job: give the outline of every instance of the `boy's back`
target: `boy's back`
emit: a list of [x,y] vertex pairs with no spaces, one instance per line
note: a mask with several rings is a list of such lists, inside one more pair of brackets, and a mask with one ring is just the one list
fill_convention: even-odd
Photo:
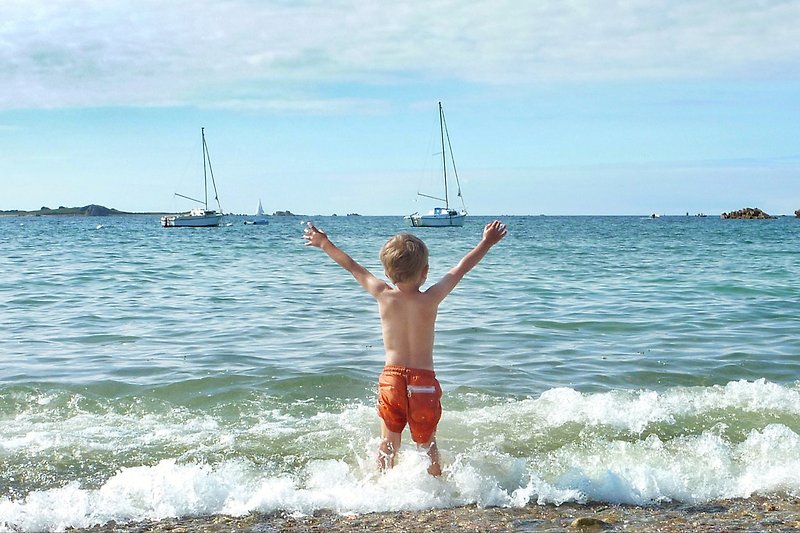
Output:
[[433,358],[434,328],[439,301],[425,292],[420,292],[418,288],[390,288],[382,292],[377,298],[382,326],[386,364],[433,370]]
[[490,248],[506,235],[506,226],[497,220],[485,225],[481,241],[469,252],[440,280],[423,292],[419,289],[425,282],[428,272],[428,249],[421,240],[411,234],[400,234],[389,240],[381,250],[381,259],[386,273],[393,282],[394,287],[376,277],[330,241],[326,234],[309,222],[304,235],[306,245],[319,247],[338,264],[351,273],[363,288],[375,298],[379,305],[386,361],[384,370],[379,379],[378,411],[382,421],[381,431],[382,435],[378,461],[382,469],[393,466],[395,453],[399,448],[403,429],[408,423],[414,441],[426,450],[432,462],[427,471],[433,475],[441,475],[435,433],[441,413],[440,399],[442,392],[433,370],[434,327],[439,305],[463,277],[470,270],[483,258]]

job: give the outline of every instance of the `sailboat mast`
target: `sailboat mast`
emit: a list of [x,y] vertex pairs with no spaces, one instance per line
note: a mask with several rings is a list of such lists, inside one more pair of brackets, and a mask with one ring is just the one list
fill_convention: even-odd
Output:
[[204,128],[201,128],[202,145],[203,153],[204,179],[204,201],[205,209],[208,210],[208,200],[207,183],[206,160],[206,144],[204,134]]
[[445,207],[449,210],[449,201],[447,183],[447,169],[446,160],[445,143],[444,132],[443,115],[443,111],[441,101],[438,104],[439,109],[440,121],[441,143],[442,149],[443,171],[444,182],[445,202]]
[[443,121],[444,125],[444,130],[447,141],[447,145],[451,160],[452,168],[452,174],[455,178],[457,185],[457,195],[461,200],[462,207],[462,211],[465,211],[465,206],[463,197],[458,176],[457,169],[450,139],[449,135],[449,131],[445,120]]

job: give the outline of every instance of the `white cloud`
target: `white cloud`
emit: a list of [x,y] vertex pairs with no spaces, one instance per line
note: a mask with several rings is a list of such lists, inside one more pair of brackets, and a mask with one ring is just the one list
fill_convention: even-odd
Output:
[[[645,0],[625,2],[484,0],[480,1],[425,0],[390,3],[353,0],[309,1],[118,0],[4,0],[0,6],[0,108],[125,105],[243,105],[248,99],[310,108],[329,99],[347,107],[348,95],[331,95],[326,87],[335,84],[457,82],[492,85],[522,85],[568,81],[599,81],[796,76],[800,55],[795,32],[800,25],[800,3],[794,0],[674,2],[670,0]],[[301,86],[311,102],[299,105],[293,93]]]
[[312,98],[301,98],[270,99],[255,98],[241,99],[221,99],[208,104],[208,107],[244,111],[267,111],[277,113],[288,113],[296,115],[318,115],[357,114],[379,114],[387,110],[388,106],[384,101],[373,99],[343,98],[318,99]]

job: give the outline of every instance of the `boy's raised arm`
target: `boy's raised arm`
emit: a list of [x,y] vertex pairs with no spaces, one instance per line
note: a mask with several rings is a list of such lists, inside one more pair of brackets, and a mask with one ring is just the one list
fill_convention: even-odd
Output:
[[348,255],[333,244],[325,233],[317,228],[309,221],[304,232],[305,245],[317,247],[323,250],[331,259],[353,275],[353,276],[366,291],[374,297],[376,297],[383,291],[390,287],[385,282],[379,279]]
[[489,249],[505,237],[507,233],[506,225],[497,220],[487,224],[484,228],[482,239],[475,248],[466,254],[457,265],[450,270],[441,280],[429,288],[426,292],[441,301],[447,296],[464,276],[468,272],[485,256]]

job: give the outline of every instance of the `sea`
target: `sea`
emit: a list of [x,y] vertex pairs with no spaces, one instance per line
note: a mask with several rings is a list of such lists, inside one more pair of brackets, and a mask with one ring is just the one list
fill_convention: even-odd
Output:
[[510,507],[571,502],[652,505],[705,502],[762,495],[800,495],[800,221],[792,216],[760,221],[690,216],[559,216],[503,217],[509,233],[440,305],[433,358],[443,390],[443,416],[437,432],[444,473],[439,479],[426,475],[426,455],[415,448],[406,430],[396,468],[381,474],[375,463],[380,431],[376,407],[377,377],[384,363],[377,304],[319,249],[303,246],[303,225],[312,220],[340,247],[378,276],[384,276],[377,253],[388,237],[405,230],[419,235],[430,247],[430,282],[435,282],[479,241],[487,217],[470,216],[462,228],[406,228],[400,216],[272,216],[267,226],[246,225],[236,216],[217,229],[161,228],[156,215],[98,217],[0,217],[0,531],[57,531],[106,523],[177,517],[281,512],[300,516],[324,509],[345,515],[472,505]]

